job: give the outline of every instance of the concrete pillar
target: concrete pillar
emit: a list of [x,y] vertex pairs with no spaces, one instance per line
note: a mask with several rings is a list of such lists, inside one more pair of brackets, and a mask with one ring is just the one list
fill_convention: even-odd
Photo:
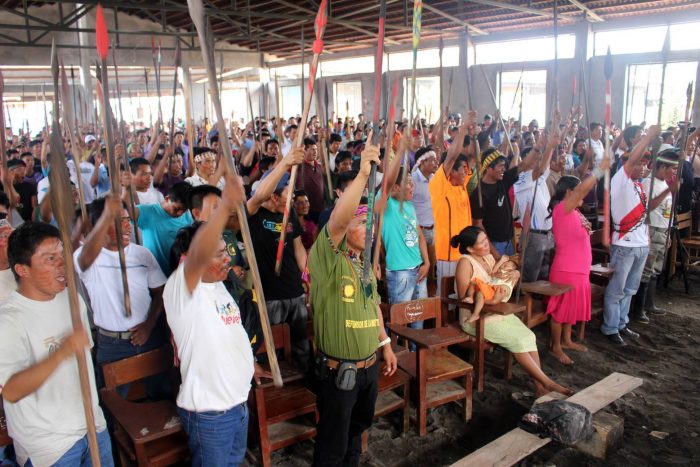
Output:
[[[78,48],[79,60],[79,70],[80,80],[82,87],[82,102],[87,102],[87,121],[92,121],[94,124],[94,104],[92,78],[90,74],[90,61],[85,50]],[[78,44],[90,44],[89,33],[78,33]],[[84,14],[78,21],[78,27],[88,29],[91,27],[88,23],[88,16]],[[83,6],[80,4],[75,4],[76,9]]]

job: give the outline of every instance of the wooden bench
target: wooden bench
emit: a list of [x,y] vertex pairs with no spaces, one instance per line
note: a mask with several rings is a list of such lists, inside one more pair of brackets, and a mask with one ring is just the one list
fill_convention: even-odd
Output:
[[[520,428],[516,428],[454,463],[452,467],[483,467],[494,466],[503,467],[513,465],[553,440],[549,438],[541,438]],[[613,373],[607,377],[570,397],[567,400],[584,406],[593,414],[641,385],[644,381],[639,378],[620,373]]]
[[135,461],[140,466],[164,466],[187,460],[190,456],[186,434],[182,427],[173,402],[168,400],[150,402],[135,402],[124,399],[116,392],[118,386],[138,381],[150,376],[172,371],[172,349],[168,346],[124,359],[102,365],[106,387],[100,390],[102,402],[114,421],[114,436],[123,466]]
[[552,297],[561,295],[571,290],[572,286],[565,284],[560,284],[542,280],[532,282],[520,283],[520,289],[524,295],[525,305],[526,309],[523,317],[523,321],[526,326],[531,329],[538,325],[547,321],[548,317],[545,307],[541,300],[537,300],[535,296],[547,296]]
[[[404,352],[397,357],[399,367],[412,377],[416,387],[413,393],[417,402],[419,436],[427,435],[427,409],[451,402],[462,401],[462,408],[464,419],[469,420],[472,414],[472,366],[448,351],[447,347],[468,340],[468,335],[459,329],[441,326],[441,314],[440,299],[435,297],[392,305],[390,313],[391,322],[388,326],[395,339],[399,336],[417,345],[416,352]],[[435,329],[413,329],[405,325],[414,321],[435,320]]]
[[[302,372],[296,369],[292,363],[290,330],[287,324],[272,325],[272,337],[276,349],[283,350],[283,358],[278,361],[284,385],[280,388],[274,387],[271,380],[263,380],[259,383],[255,383],[249,397],[249,405],[260,448],[262,466],[272,466],[271,457],[272,452],[308,439],[315,437],[318,418],[315,395],[302,384],[304,376]],[[261,346],[256,353],[261,354],[265,352],[265,347]]]
[[[469,339],[457,345],[471,349],[471,363],[475,371],[477,392],[483,392],[484,388],[485,354],[486,350],[493,350],[496,346],[485,339],[485,319],[489,314],[498,315],[503,315],[521,313],[525,311],[525,305],[509,303],[501,303],[494,305],[485,305],[475,326],[476,336],[467,335]],[[461,330],[458,321],[458,308],[470,308],[474,307],[455,298],[450,298],[454,293],[454,276],[443,277],[441,286],[442,324]],[[506,355],[503,368],[505,378],[510,379],[512,375],[512,354],[504,349]],[[450,307],[454,307],[457,313],[450,313]]]

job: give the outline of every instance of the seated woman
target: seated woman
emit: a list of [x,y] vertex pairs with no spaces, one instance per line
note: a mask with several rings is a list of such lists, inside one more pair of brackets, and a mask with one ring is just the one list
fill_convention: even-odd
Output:
[[[492,304],[509,299],[513,286],[518,282],[519,274],[510,261],[500,262],[499,268],[495,271],[496,261],[490,253],[488,237],[481,228],[474,226],[465,228],[451,239],[452,246],[459,249],[462,256],[458,263],[455,276],[455,287],[461,301],[467,297],[467,292],[473,279],[477,278],[495,288],[494,293],[490,300],[484,297],[484,304]],[[512,315],[492,315],[485,318],[485,339],[492,343],[499,345],[512,352],[516,360],[534,380],[537,397],[552,391],[569,396],[574,392],[554,382],[541,370],[535,335],[516,316]],[[464,331],[471,335],[476,336],[476,329],[470,320],[471,316],[468,310],[460,311],[460,323]]]

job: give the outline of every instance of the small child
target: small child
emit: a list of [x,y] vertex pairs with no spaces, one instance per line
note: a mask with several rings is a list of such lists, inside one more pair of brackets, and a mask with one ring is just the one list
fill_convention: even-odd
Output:
[[504,255],[496,262],[493,268],[493,278],[487,282],[475,276],[470,283],[465,297],[463,301],[469,304],[474,304],[473,310],[468,317],[468,310],[460,309],[460,324],[474,323],[479,319],[481,310],[485,304],[489,305],[507,301],[512,293],[511,276],[512,271],[516,270],[515,264],[510,260],[508,256]]

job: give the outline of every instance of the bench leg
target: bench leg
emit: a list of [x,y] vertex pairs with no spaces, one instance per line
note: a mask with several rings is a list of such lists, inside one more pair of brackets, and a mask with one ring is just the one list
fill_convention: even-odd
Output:
[[466,391],[466,396],[463,411],[464,409],[464,420],[469,421],[472,417],[472,413],[473,379],[473,374],[470,370],[464,378],[465,389]]
[[512,379],[512,371],[513,357],[511,352],[507,351],[506,350],[505,364],[504,369],[505,375],[505,379],[508,380]]
[[419,431],[419,436],[425,436],[427,433],[427,391],[426,362],[426,356],[427,350],[419,348],[417,358],[417,369],[418,403],[417,411]]
[[409,429],[409,425],[410,419],[409,421],[410,411],[410,382],[408,381],[404,384],[403,393],[404,397],[403,418],[403,433],[406,434]]
[[363,454],[367,452],[368,448],[368,431],[366,430],[362,432],[361,439],[361,451]]

